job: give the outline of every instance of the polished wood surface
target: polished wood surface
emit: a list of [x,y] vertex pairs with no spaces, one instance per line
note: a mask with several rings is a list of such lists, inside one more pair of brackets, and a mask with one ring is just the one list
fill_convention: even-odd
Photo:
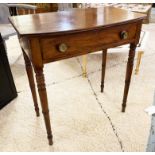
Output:
[[[140,14],[128,12],[123,10],[110,7],[104,7],[106,8],[88,9],[76,9],[54,13],[49,13],[34,15],[27,15],[15,17],[11,17],[10,20],[14,26],[18,33],[20,44],[23,50],[27,72],[34,101],[36,101],[36,95],[34,87],[34,83],[30,61],[32,62],[34,70],[36,75],[36,79],[38,90],[39,95],[46,128],[48,140],[50,145],[52,145],[53,141],[49,114],[48,101],[45,80],[43,72],[44,64],[47,63],[86,54],[92,52],[99,50],[103,50],[102,63],[101,88],[101,92],[103,92],[105,75],[106,61],[107,49],[110,48],[126,44],[130,44],[130,48],[128,61],[127,65],[125,83],[123,99],[122,108],[122,112],[125,112],[126,105],[129,89],[133,67],[134,58],[135,54],[135,49],[139,41],[142,23],[145,16]],[[37,104],[34,103],[36,111],[39,113]]]
[[128,12],[128,11],[117,8],[109,7],[103,7],[99,8],[78,9],[72,9],[69,11],[63,11],[50,13],[46,13],[31,15],[19,16],[10,18],[10,21],[20,35],[26,35],[30,34],[32,35],[48,33],[52,34],[56,34],[64,32],[65,33],[72,33],[70,32],[89,30],[97,28],[101,28],[115,24],[116,25],[121,24],[119,23],[124,23],[135,20],[144,18],[144,15],[138,13]]
[[[125,43],[128,43],[134,40],[136,35],[137,27],[138,27],[137,23],[130,23],[126,24],[123,24],[119,26],[115,26],[114,30],[110,27],[111,28],[105,28],[100,30],[96,30],[95,32],[91,30],[84,32],[71,34],[67,35],[67,40],[65,35],[50,37],[45,36],[47,37],[40,38],[40,42],[42,49],[43,62],[45,63],[71,57],[81,55],[88,53],[88,51],[91,52],[97,51],[106,47],[107,48],[109,47],[121,45]],[[61,43],[65,44],[67,46],[67,50],[63,52],[61,52],[58,47],[62,44]],[[122,32],[125,31],[128,33],[128,38],[124,39],[121,38],[121,32]]]

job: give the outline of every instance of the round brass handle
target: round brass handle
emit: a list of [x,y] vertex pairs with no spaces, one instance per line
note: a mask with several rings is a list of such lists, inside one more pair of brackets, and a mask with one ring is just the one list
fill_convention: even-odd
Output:
[[123,39],[127,39],[128,37],[128,32],[126,31],[122,31],[120,34],[120,38]]
[[66,44],[65,43],[61,43],[58,47],[59,51],[62,52],[66,52],[66,51],[68,48]]

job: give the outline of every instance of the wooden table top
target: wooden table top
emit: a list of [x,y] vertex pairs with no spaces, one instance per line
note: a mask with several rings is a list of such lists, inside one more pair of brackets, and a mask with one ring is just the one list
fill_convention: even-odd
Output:
[[147,17],[144,15],[139,13],[135,13],[121,9],[112,7],[102,7],[98,8],[77,9],[71,9],[67,11],[62,11],[49,13],[45,13],[29,15],[25,15],[10,17],[10,21],[16,30],[19,34],[20,35],[29,35],[42,34],[46,34],[50,33],[51,34],[66,33],[70,33],[78,31],[84,31],[88,30],[101,28],[114,25],[118,25],[124,23],[135,20],[137,20]]

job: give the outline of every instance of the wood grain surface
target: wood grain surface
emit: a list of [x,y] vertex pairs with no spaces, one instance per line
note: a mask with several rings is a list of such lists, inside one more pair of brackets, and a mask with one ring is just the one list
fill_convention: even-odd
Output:
[[130,12],[122,9],[111,7],[100,7],[102,8],[97,8],[77,9],[71,9],[68,11],[64,11],[48,13],[44,13],[31,15],[24,15],[11,17],[9,18],[11,23],[12,23],[16,30],[20,35],[36,34],[40,34],[49,33],[56,34],[64,32],[65,33],[69,33],[77,31],[81,31],[88,30],[96,28],[101,28],[115,24],[116,25],[121,23],[130,22],[128,21],[133,20],[142,19],[146,17],[146,16],[142,14]]

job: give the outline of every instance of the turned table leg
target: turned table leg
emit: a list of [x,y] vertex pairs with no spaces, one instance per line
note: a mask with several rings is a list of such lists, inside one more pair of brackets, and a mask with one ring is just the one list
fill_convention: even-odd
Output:
[[53,143],[53,138],[51,129],[50,120],[49,112],[48,103],[46,88],[44,76],[43,72],[43,68],[35,68],[36,77],[38,89],[39,94],[41,103],[42,109],[43,114],[46,128],[47,132],[47,136],[49,141],[49,145],[52,145]]
[[128,93],[131,79],[132,72],[133,68],[133,64],[135,55],[136,44],[132,43],[130,44],[130,48],[129,55],[127,64],[126,75],[125,82],[124,93],[122,107],[122,112],[125,112],[126,105]]
[[107,49],[105,50],[103,50],[102,53],[102,65],[101,78],[101,92],[103,92],[104,88],[104,82],[105,76],[106,62],[107,53]]
[[29,82],[29,84],[31,91],[33,99],[35,109],[37,117],[38,115],[39,117],[39,110],[37,98],[35,86],[34,78],[32,66],[30,61],[28,57],[24,51],[23,50],[23,55],[24,57],[26,70]]

